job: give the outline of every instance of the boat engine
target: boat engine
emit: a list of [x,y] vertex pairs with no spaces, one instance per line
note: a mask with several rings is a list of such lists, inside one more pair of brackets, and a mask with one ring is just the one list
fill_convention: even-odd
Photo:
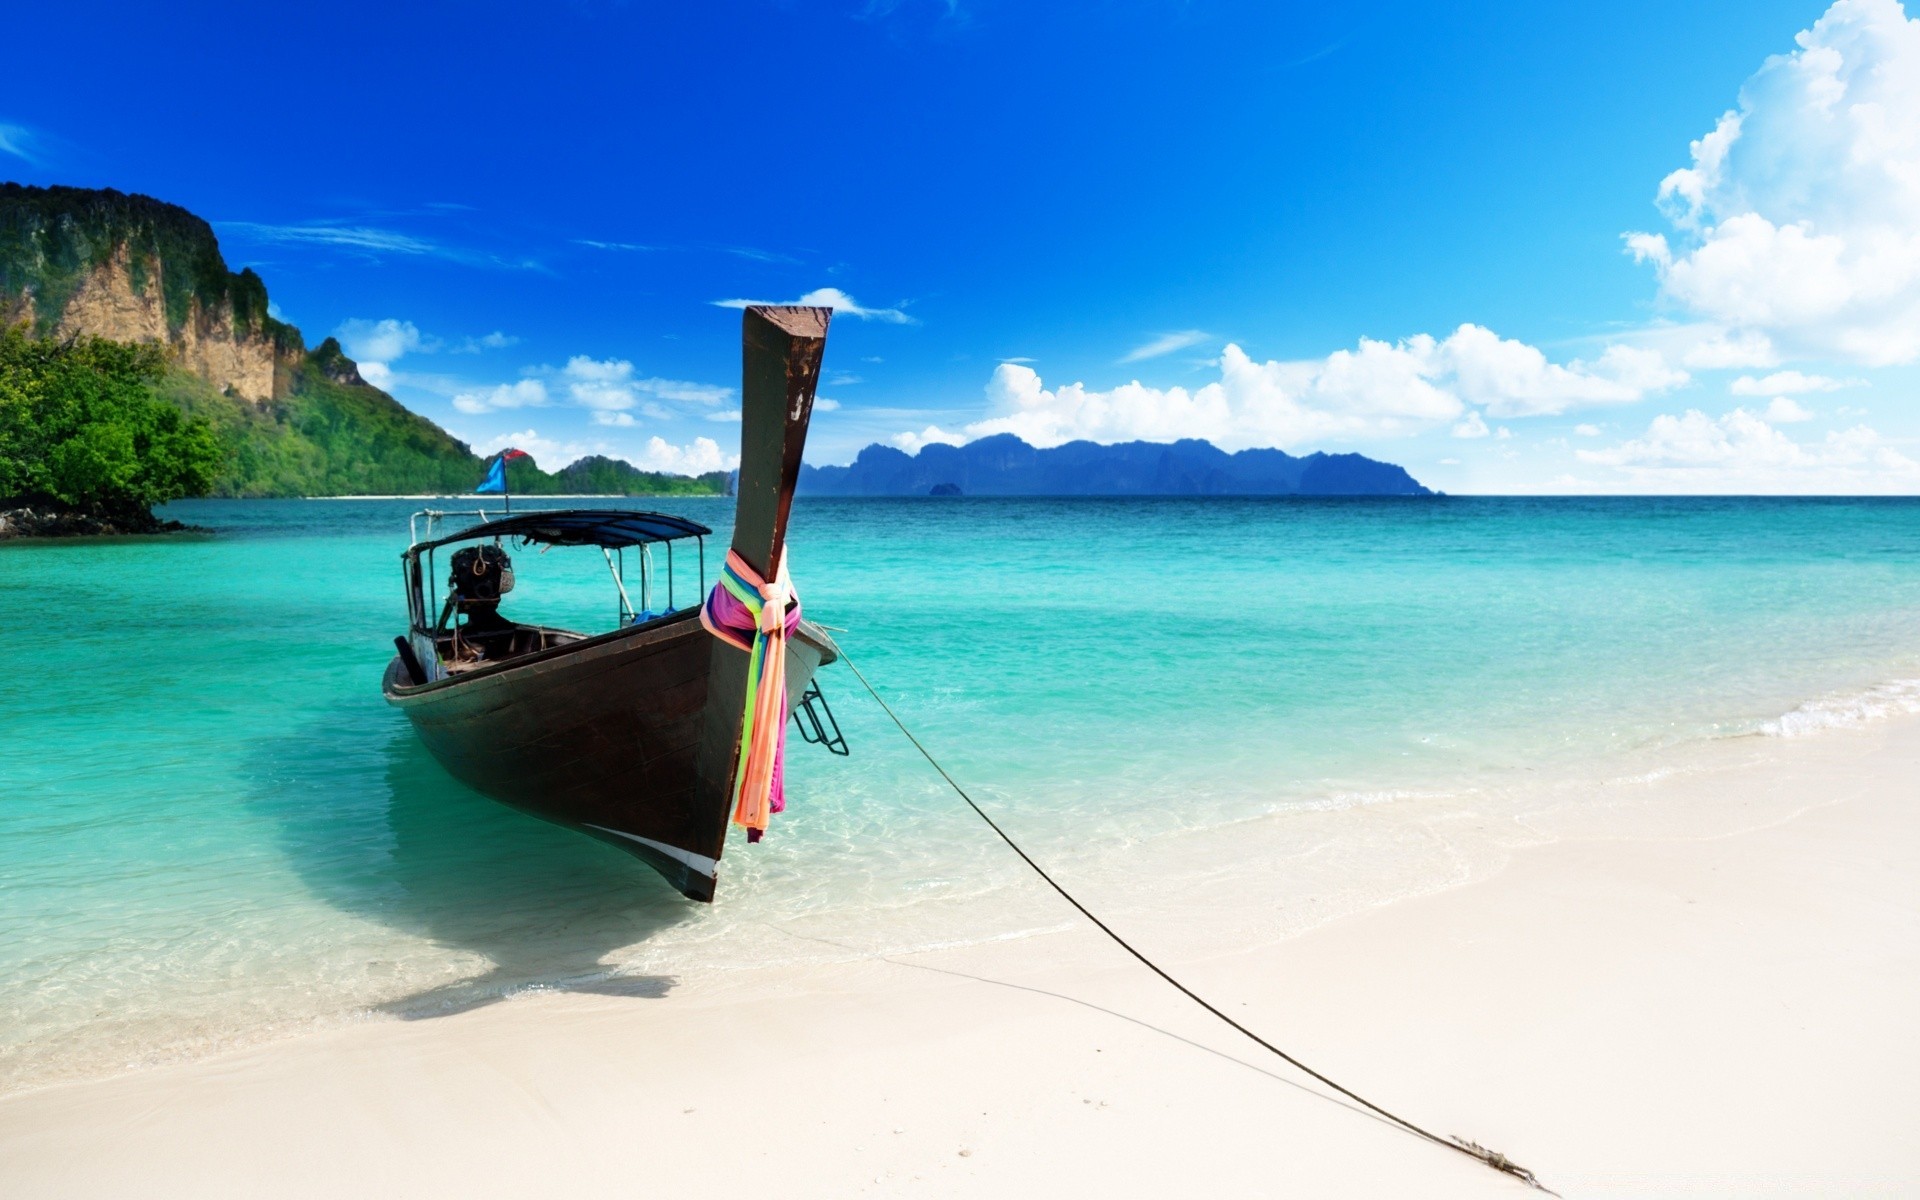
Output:
[[459,549],[452,557],[448,583],[452,599],[463,609],[495,606],[503,595],[514,588],[514,576],[510,558],[500,546],[482,544]]

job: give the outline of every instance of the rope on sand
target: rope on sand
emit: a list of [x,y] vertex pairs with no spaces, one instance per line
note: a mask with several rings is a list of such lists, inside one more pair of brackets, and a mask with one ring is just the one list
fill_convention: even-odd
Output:
[[842,648],[840,657],[897,728],[975,814],[1046,883],[1117,945],[1193,1002],[1268,1052],[1343,1096],[1401,1128],[1436,1145],[1461,1153],[1549,1195],[1559,1196],[1539,1181],[1533,1172],[1499,1153],[1465,1138],[1441,1136],[1365,1098],[1295,1058],[1220,1010],[1134,947],[1085,906],[1047,872],[982,809],[900,719]]

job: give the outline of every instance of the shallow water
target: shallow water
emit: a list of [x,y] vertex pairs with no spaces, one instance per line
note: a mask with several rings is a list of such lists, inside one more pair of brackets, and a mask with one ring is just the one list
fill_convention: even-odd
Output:
[[[1402,854],[1391,814],[1532,779],[1589,777],[1664,748],[1745,733],[1798,735],[1920,705],[1920,501],[1882,500],[1450,498],[1439,500],[802,500],[796,508],[792,566],[810,616],[841,628],[844,647],[944,762],[1041,854],[1090,888],[1145,904],[1155,888],[1121,886],[1171,836],[1274,814],[1280,822],[1365,803],[1384,817],[1374,859]],[[1014,901],[1019,868],[956,804],[840,666],[822,677],[855,753],[843,760],[797,743],[790,750],[790,809],[760,847],[731,846],[717,907],[690,906],[617,851],[487,803],[448,779],[379,697],[378,680],[404,618],[397,565],[414,501],[183,502],[168,513],[214,532],[168,539],[11,544],[0,555],[0,1089],[106,1069],[378,1009],[416,1016],[480,1003],[530,981],[659,995],[687,972],[818,953],[821,944],[905,947],[1019,933],[1058,914]],[[594,551],[516,554],[520,584],[506,608],[574,627],[607,628],[615,610]],[[730,502],[687,499],[662,505],[724,530]]]

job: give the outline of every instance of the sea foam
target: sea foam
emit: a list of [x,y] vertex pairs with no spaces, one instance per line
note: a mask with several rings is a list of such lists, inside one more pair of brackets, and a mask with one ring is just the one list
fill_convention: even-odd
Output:
[[1920,679],[1896,679],[1858,691],[1830,694],[1812,699],[1775,719],[1763,723],[1758,731],[1764,736],[1797,737],[1832,729],[1853,727],[1884,718],[1920,713]]

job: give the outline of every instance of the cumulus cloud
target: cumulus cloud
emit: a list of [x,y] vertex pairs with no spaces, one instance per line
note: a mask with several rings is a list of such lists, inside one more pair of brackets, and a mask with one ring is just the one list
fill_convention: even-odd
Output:
[[1159,357],[1209,341],[1212,335],[1200,330],[1187,330],[1162,335],[1132,349],[1120,359],[1120,363],[1130,363]]
[[1790,397],[1780,396],[1774,398],[1762,414],[1765,420],[1775,424],[1787,424],[1804,422],[1814,419],[1815,415]]
[[[394,373],[387,368],[407,354],[446,351],[453,354],[473,354],[517,345],[520,339],[497,330],[479,337],[467,336],[452,344],[424,333],[411,321],[392,318],[376,320],[352,318],[340,323],[333,332],[348,355],[359,363],[363,377],[379,388],[396,381]],[[409,378],[407,382],[420,383],[419,378]]]
[[633,363],[623,360],[596,360],[581,354],[569,359],[562,373],[570,396],[577,403],[590,408],[613,410],[631,408],[638,402],[633,377]]
[[361,362],[391,364],[410,352],[432,349],[438,344],[424,337],[413,322],[389,318],[376,321],[354,318],[342,322],[333,332],[349,357]]
[[1761,416],[1739,408],[1715,419],[1695,408],[1680,415],[1657,415],[1643,435],[1608,448],[1575,451],[1583,462],[1617,468],[1637,484],[1680,491],[1722,491],[1726,490],[1801,491],[1827,489],[1839,481],[1863,488],[1911,488],[1920,477],[1920,465],[1885,443],[1877,432],[1864,426],[1828,433],[1822,441],[1798,443]]
[[1655,350],[1611,345],[1593,362],[1552,363],[1538,349],[1469,323],[1441,342],[1425,334],[1393,343],[1368,338],[1319,360],[1256,362],[1234,343],[1218,359],[1219,378],[1196,389],[1152,387],[1136,382],[1100,392],[1079,383],[1049,389],[1031,367],[1002,362],[988,381],[989,416],[956,433],[935,428],[894,439],[903,448],[1010,432],[1039,447],[1080,439],[1099,441],[1205,439],[1226,447],[1294,445],[1313,440],[1413,434],[1453,421],[1462,437],[1487,436],[1486,418],[1551,414],[1586,405],[1631,403],[1687,380]]
[[588,447],[574,442],[561,442],[542,436],[533,427],[522,431],[499,434],[474,443],[475,452],[484,457],[510,447],[525,450],[539,463],[545,463],[548,468],[565,465],[588,452]]
[[889,438],[891,444],[911,454],[917,453],[924,446],[936,444],[945,445],[961,445],[970,439],[964,435],[944,430],[934,425],[929,425],[920,433],[906,432],[898,433]]
[[544,406],[549,403],[549,396],[544,383],[537,379],[523,379],[513,383],[460,392],[453,396],[451,402],[455,409],[464,413],[475,414],[504,409]]
[[863,306],[846,293],[835,287],[823,287],[809,292],[794,301],[773,301],[742,299],[729,299],[713,301],[715,305],[728,308],[742,309],[752,305],[783,304],[831,307],[836,314],[867,320],[906,325],[919,324],[900,307],[882,308]]
[[819,411],[836,411],[842,407],[838,400],[825,397],[817,397],[814,403],[814,410]]
[[1618,344],[1607,347],[1592,364],[1576,360],[1565,365],[1553,364],[1539,349],[1514,339],[1502,339],[1486,328],[1467,323],[1437,347],[1436,365],[1441,373],[1451,373],[1463,398],[1482,405],[1494,417],[1510,417],[1557,414],[1583,405],[1631,403],[1687,382],[1688,374],[1669,365],[1658,350]]
[[1576,436],[1587,437],[1599,437],[1602,431],[1599,426],[1588,423],[1583,423],[1575,426],[1573,432]]
[[646,470],[694,475],[717,470],[732,470],[738,466],[738,455],[723,454],[715,440],[697,436],[690,445],[676,446],[655,435],[648,441],[641,455],[635,460],[634,465]]
[[1456,438],[1468,439],[1485,438],[1492,432],[1481,414],[1476,411],[1471,411],[1464,420],[1454,426],[1451,435]]
[[1875,366],[1920,361],[1920,20],[1909,19],[1898,0],[1838,0],[1811,28],[1796,36],[1797,50],[1769,58],[1741,89],[1737,106],[1691,147],[1692,164],[1668,175],[1657,196],[1674,234],[1635,233],[1626,238],[1630,253],[1654,267],[1666,298],[1726,330],[1725,346],[1760,351],[1722,365],[1766,366],[1775,347],[1795,353],[1832,355]]
[[[570,358],[560,373],[569,395],[576,404],[598,410],[626,410],[641,404],[645,398],[705,405],[719,404],[733,397],[733,388],[694,382],[653,377],[637,377],[632,362],[625,360],[596,360],[588,356],[580,355]],[[663,409],[654,406],[644,410],[657,417],[668,415]]]
[[595,424],[618,427],[635,427],[639,422],[630,412],[596,409],[591,414],[591,419]]
[[1768,396],[1802,394],[1813,392],[1828,392],[1862,384],[1861,380],[1841,380],[1817,374],[1806,374],[1793,370],[1774,372],[1762,378],[1746,375],[1737,378],[1730,383],[1729,389],[1734,395],[1753,396]]

